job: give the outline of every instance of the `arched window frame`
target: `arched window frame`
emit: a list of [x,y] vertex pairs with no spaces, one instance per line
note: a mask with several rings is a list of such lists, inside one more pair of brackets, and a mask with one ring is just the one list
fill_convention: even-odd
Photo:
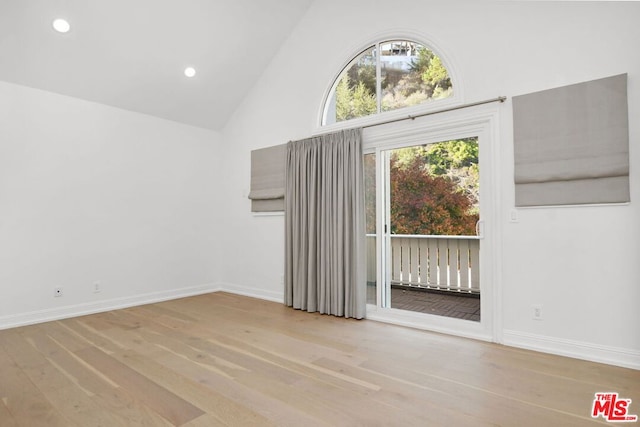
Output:
[[[464,91],[462,81],[459,77],[453,60],[430,39],[422,34],[404,31],[389,31],[378,35],[366,41],[357,44],[357,48],[350,49],[350,54],[342,56],[347,59],[342,61],[338,71],[332,78],[323,95],[318,114],[316,133],[320,133],[349,128],[374,125],[381,122],[422,114],[463,104],[463,95]],[[417,105],[378,113],[329,124],[323,124],[330,97],[343,74],[356,58],[372,46],[379,46],[387,41],[405,40],[417,43],[429,49],[440,58],[449,75],[454,89],[452,96],[445,98],[422,103]]]

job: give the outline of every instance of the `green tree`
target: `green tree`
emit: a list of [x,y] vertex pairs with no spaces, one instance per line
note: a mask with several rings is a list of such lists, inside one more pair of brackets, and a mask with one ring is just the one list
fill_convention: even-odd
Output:
[[363,82],[359,82],[353,91],[353,98],[352,102],[353,108],[353,117],[361,117],[373,114],[377,111],[377,103],[375,94],[370,92]]
[[479,213],[479,149],[477,137],[446,141],[428,145],[422,148],[425,162],[427,163],[430,174],[437,176],[446,175],[457,184],[459,191],[463,192],[469,198],[472,203],[472,207],[471,211],[475,213]]
[[354,85],[351,84],[351,79],[347,73],[341,79],[338,84],[335,91],[336,97],[336,121],[343,121],[353,118],[371,115],[377,111],[377,106],[375,94],[370,91],[362,81]]
[[476,138],[465,138],[467,139],[451,140],[427,145],[422,148],[431,173],[437,175],[446,174],[452,169],[467,167],[478,163],[479,147]]
[[420,46],[417,50],[417,54],[410,67],[414,76],[419,76],[421,83],[421,90],[427,93],[429,98],[439,98],[448,96],[450,90],[452,86],[449,75],[440,58],[430,50]]
[[411,63],[410,69],[415,72],[419,75],[422,75],[430,66],[431,62],[435,55],[432,51],[421,46],[417,47],[417,53],[416,58],[412,60],[412,65]]
[[352,99],[351,90],[349,86],[349,76],[345,75],[339,82],[336,88],[335,94],[336,100],[336,121],[341,121],[348,120],[351,116],[351,101]]
[[421,77],[424,82],[434,88],[434,92],[438,89],[445,90],[451,88],[451,81],[445,68],[439,56],[433,56],[430,61],[428,67],[422,71]]

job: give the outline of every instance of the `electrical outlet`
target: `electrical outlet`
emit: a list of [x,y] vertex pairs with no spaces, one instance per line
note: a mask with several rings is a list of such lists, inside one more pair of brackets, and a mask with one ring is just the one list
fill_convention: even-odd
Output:
[[101,281],[94,281],[93,284],[93,292],[96,293],[100,293],[101,291]]
[[63,296],[63,288],[61,287],[57,287],[55,288],[54,289],[54,297],[59,297]]
[[536,304],[535,304],[531,306],[532,308],[532,319],[535,320],[543,320],[542,311],[542,305]]

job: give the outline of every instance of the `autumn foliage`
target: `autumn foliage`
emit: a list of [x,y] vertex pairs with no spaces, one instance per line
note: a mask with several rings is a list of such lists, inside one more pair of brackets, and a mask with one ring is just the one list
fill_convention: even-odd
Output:
[[473,203],[448,175],[430,175],[421,158],[417,157],[409,162],[401,163],[391,159],[391,181],[390,185],[391,197],[390,217],[392,234],[434,235],[475,235],[475,225],[478,220],[478,214],[473,212]]

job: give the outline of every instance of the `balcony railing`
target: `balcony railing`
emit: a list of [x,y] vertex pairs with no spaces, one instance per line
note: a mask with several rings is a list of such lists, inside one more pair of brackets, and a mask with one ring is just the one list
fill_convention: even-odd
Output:
[[[390,235],[391,253],[391,284],[399,284],[412,287],[476,294],[480,294],[479,277],[479,238],[474,236],[398,235]],[[376,254],[375,235],[367,235],[367,281],[376,283]]]

